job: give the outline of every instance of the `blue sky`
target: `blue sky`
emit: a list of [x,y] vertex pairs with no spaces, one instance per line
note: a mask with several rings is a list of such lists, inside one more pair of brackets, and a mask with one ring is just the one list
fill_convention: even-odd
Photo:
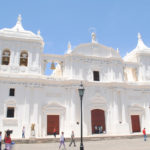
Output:
[[128,52],[135,48],[137,43],[137,33],[140,32],[144,41],[146,45],[150,46],[150,0],[0,0],[0,28],[9,27],[7,28],[14,26],[16,22],[18,14],[21,14],[23,19],[22,22],[25,29],[33,31],[35,33],[40,29],[42,37],[44,38],[45,44],[44,52],[54,54],[64,54],[67,48],[68,41],[71,41],[72,46],[74,47],[81,43],[86,43],[91,41],[91,37],[90,33],[93,28],[96,32],[99,43],[114,48],[114,49],[118,48],[122,57]]

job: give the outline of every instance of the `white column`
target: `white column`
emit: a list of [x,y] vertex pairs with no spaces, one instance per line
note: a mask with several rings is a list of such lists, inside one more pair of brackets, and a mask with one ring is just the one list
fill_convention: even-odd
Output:
[[70,98],[71,103],[70,108],[70,129],[71,127],[70,132],[73,130],[75,130],[76,126],[76,107],[75,109],[76,103],[76,99],[74,98],[76,93],[75,90],[76,89],[70,89],[69,92],[70,90],[70,95],[69,93],[71,100]]
[[28,65],[29,67],[32,66],[32,53],[28,53]]
[[34,66],[37,67],[39,66],[39,53],[36,53]]
[[20,65],[20,53],[18,52],[16,52],[16,54],[14,62],[15,65],[18,66]]
[[10,58],[10,65],[14,64],[14,51],[11,51]]
[[0,50],[0,66],[2,63],[2,50]]
[[144,127],[145,129],[145,119],[144,114],[141,114],[141,124],[140,122],[141,126],[141,132]]
[[125,106],[126,105],[122,104],[122,123],[127,123],[126,117],[126,113]]
[[106,114],[106,133],[108,133],[108,135],[111,131],[111,110],[109,109],[105,112]]
[[117,98],[117,94],[118,93],[114,92],[114,96],[113,109],[113,113],[114,123],[118,124],[119,122],[119,114],[118,109]]
[[44,113],[43,120],[44,120],[43,125],[43,133],[44,137],[47,136],[47,115],[48,114]]
[[45,124],[46,120],[45,119],[45,115],[46,115],[42,109],[42,111],[41,114],[42,112],[41,117],[41,137],[45,137],[45,132],[46,128],[45,130]]
[[41,137],[41,114],[37,113],[39,114],[38,119],[38,137]]
[[147,104],[147,106],[145,108],[145,123],[146,131],[149,132],[150,132],[150,127],[149,129],[150,125],[150,111],[149,104]]

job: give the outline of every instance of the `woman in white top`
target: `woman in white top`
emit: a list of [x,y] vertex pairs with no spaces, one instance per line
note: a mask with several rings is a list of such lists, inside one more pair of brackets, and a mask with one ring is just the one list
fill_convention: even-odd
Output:
[[59,148],[60,150],[62,143],[63,145],[65,150],[65,142],[64,133],[63,131],[60,138],[60,143]]

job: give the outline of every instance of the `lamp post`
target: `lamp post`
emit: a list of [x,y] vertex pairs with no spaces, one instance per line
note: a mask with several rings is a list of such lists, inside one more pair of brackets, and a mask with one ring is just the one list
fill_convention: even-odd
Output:
[[78,90],[80,98],[81,106],[81,137],[80,150],[84,150],[83,141],[82,135],[83,131],[82,120],[82,99],[84,94],[84,90],[85,90],[83,86],[82,81]]

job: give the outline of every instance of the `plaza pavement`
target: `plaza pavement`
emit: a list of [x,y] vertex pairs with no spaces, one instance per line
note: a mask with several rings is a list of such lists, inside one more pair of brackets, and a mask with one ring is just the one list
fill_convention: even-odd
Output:
[[[84,150],[150,150],[150,138],[145,142],[141,136],[140,138],[134,139],[118,139],[112,140],[94,141],[85,141],[84,144]],[[59,144],[60,143],[36,143],[34,144],[15,144],[14,149],[12,150],[58,150]],[[67,142],[66,143],[66,150],[80,150],[80,142],[77,142],[77,146],[75,147],[72,145],[71,149],[68,145],[70,144]],[[62,147],[61,150],[64,150]]]

